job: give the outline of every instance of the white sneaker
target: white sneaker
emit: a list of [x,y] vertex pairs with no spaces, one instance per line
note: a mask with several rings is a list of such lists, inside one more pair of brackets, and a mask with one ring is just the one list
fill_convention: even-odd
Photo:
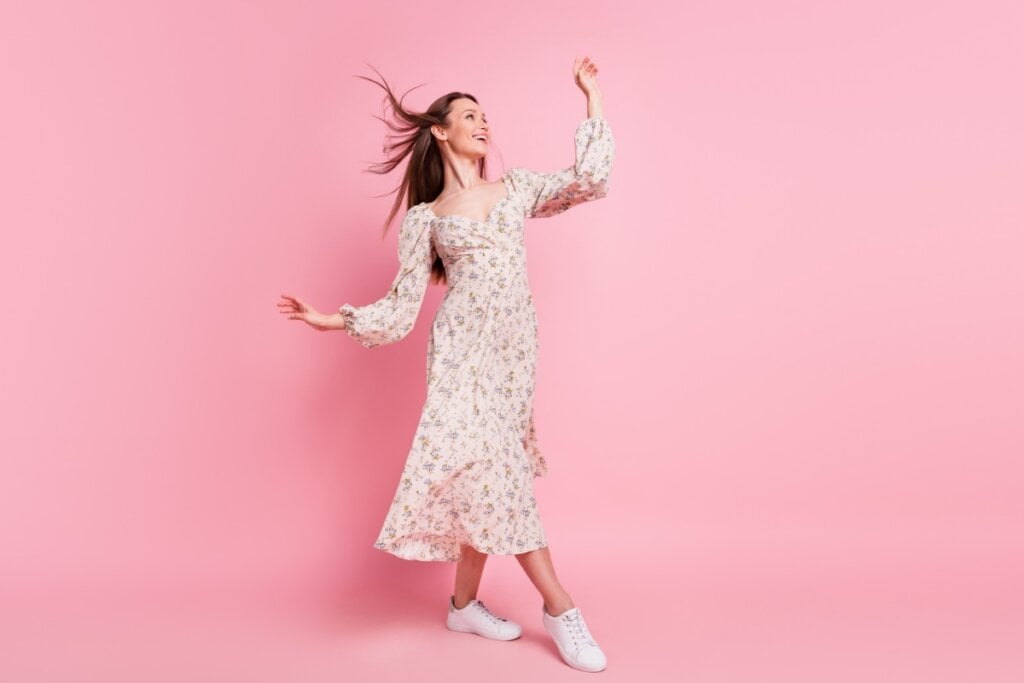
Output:
[[544,627],[553,638],[564,661],[572,667],[585,672],[599,672],[607,667],[607,658],[590,633],[578,606],[570,609],[556,617],[550,615],[546,609],[546,605],[542,605]]
[[495,640],[511,640],[521,637],[523,630],[519,624],[493,614],[481,601],[474,599],[461,609],[456,609],[454,605],[454,595],[450,599],[446,625],[448,629],[455,631],[473,633]]

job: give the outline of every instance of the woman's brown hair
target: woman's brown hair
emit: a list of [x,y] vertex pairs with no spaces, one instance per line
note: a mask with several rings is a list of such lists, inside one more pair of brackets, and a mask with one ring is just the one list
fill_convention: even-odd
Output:
[[[384,237],[402,205],[403,194],[407,196],[406,210],[420,203],[432,201],[438,197],[444,186],[444,167],[441,154],[430,128],[434,123],[447,128],[452,101],[465,97],[478,103],[473,95],[461,92],[450,92],[438,98],[423,112],[415,112],[403,106],[402,101],[414,87],[397,99],[383,76],[374,67],[370,66],[381,78],[381,82],[362,76],[356,76],[377,85],[383,89],[394,113],[396,121],[392,122],[378,116],[397,137],[387,135],[384,150],[387,159],[383,162],[372,164],[368,171],[379,174],[390,173],[406,156],[410,157],[396,198],[384,225],[383,233]],[[445,284],[447,280],[442,260],[438,255],[432,264],[431,281]],[[484,158],[480,158],[478,169],[481,177],[485,177],[486,164]]]

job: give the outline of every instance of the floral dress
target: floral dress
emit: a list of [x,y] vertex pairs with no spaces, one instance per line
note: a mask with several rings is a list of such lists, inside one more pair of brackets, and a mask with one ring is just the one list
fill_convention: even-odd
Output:
[[347,333],[368,349],[400,340],[412,330],[428,285],[433,260],[440,255],[449,285],[431,325],[427,355],[427,397],[399,483],[374,547],[409,560],[459,561],[462,543],[488,554],[517,554],[547,546],[532,479],[547,474],[548,465],[538,446],[533,407],[538,347],[535,309],[527,279],[524,219],[553,216],[583,202],[606,196],[615,148],[611,130],[605,117],[590,117],[580,122],[575,133],[575,165],[546,175],[515,166],[502,177],[507,195],[495,204],[484,222],[453,214],[437,216],[424,201],[406,212],[398,238],[400,268],[386,296],[360,308],[346,303],[340,307]]

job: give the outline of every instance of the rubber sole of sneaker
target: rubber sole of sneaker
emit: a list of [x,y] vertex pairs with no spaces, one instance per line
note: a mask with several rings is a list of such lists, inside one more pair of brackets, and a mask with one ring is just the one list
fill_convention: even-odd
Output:
[[471,627],[448,624],[446,622],[446,627],[450,630],[458,632],[468,633],[472,633],[488,639],[507,641],[517,639],[521,637],[522,633],[509,637],[503,637],[495,635],[487,635]]

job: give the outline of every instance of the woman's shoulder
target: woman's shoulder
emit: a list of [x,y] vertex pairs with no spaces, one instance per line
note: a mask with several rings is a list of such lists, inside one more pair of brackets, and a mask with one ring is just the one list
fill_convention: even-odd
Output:
[[531,187],[540,175],[539,173],[523,166],[511,166],[505,174],[506,175],[511,193],[517,195],[525,193],[528,194]]
[[425,215],[429,215],[431,212],[430,206],[431,202],[424,201],[410,207],[407,211],[407,216]]

